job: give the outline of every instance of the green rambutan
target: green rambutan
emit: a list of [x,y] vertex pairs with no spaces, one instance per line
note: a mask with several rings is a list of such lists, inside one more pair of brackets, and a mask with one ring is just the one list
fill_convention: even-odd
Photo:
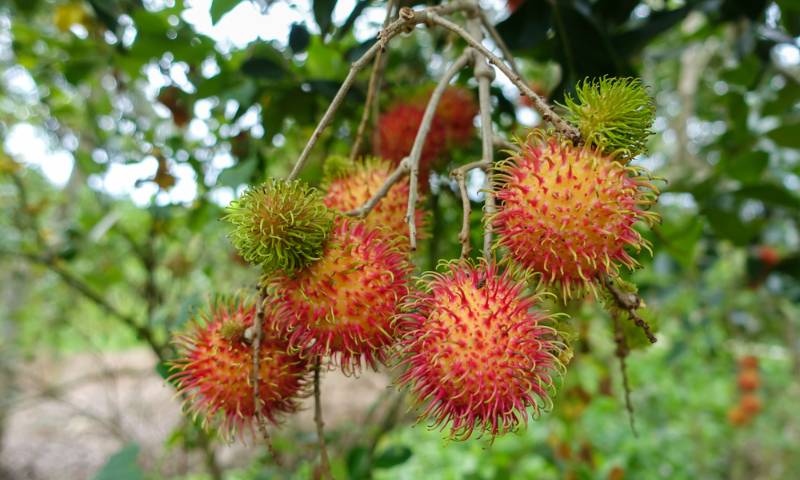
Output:
[[412,268],[407,259],[407,252],[397,245],[401,239],[388,237],[378,230],[368,228],[363,222],[344,217],[338,217],[320,260],[292,275],[282,274],[265,278],[265,287],[277,309],[276,326],[289,340],[292,347],[304,350],[310,357],[333,355],[345,373],[358,372],[364,363],[371,369],[384,362],[387,348],[395,341],[396,335],[390,319],[399,312],[401,299],[408,293],[408,278]]
[[245,337],[246,330],[254,324],[256,305],[250,302],[237,298],[218,301],[196,317],[188,331],[175,339],[178,349],[178,356],[170,366],[175,372],[168,380],[177,384],[178,392],[183,395],[188,411],[195,415],[202,414],[205,427],[215,425],[227,439],[247,429],[251,431],[258,413],[275,424],[281,414],[294,412],[298,407],[296,399],[305,392],[307,361],[298,354],[289,352],[287,342],[276,335],[273,328],[274,310],[266,308],[259,357],[259,409],[255,407],[252,383],[253,364],[252,347]]
[[556,357],[559,343],[555,339],[555,331],[544,324],[552,317],[538,308],[541,298],[525,292],[525,283],[515,280],[508,270],[500,272],[496,266],[483,261],[477,265],[467,262],[453,263],[445,274],[429,273],[422,277],[419,290],[409,295],[402,315],[395,320],[402,335],[399,345],[404,355],[402,363],[407,368],[398,383],[409,386],[419,404],[427,404],[420,418],[431,417],[433,427],[449,428],[451,438],[466,439],[476,430],[494,436],[516,429],[520,423],[528,423],[528,407],[537,415],[550,405],[549,395],[559,363]]
[[325,206],[321,192],[300,181],[285,181],[272,178],[260,185],[250,188],[238,199],[231,203],[224,218],[235,226],[230,238],[233,244],[244,259],[250,263],[261,267],[267,273],[279,270],[290,272],[297,270],[320,258],[324,245],[333,223],[334,213]]
[[578,128],[584,141],[597,147],[604,153],[626,163],[646,150],[647,139],[653,133],[651,128],[655,119],[655,106],[644,85],[639,79],[604,77],[592,80],[586,79],[577,86],[574,99],[571,95],[566,95],[566,119]]
[[617,276],[620,264],[632,269],[638,264],[625,247],[637,252],[642,248],[649,249],[649,243],[633,228],[639,221],[654,222],[659,216],[645,209],[655,202],[658,193],[641,168],[626,167],[588,146],[576,147],[567,141],[554,138],[543,140],[534,137],[521,145],[519,152],[498,166],[496,197],[500,204],[497,211],[490,219],[498,236],[498,245],[507,249],[511,258],[523,267],[540,274],[546,284],[560,287],[563,298],[568,298],[574,290],[583,287],[593,288],[603,275]]

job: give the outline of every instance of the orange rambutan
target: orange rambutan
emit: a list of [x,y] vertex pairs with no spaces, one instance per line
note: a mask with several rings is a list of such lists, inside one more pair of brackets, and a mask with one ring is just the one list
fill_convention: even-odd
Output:
[[399,238],[387,237],[378,230],[368,228],[363,222],[339,216],[336,221],[321,259],[293,275],[280,274],[266,279],[265,285],[273,298],[278,311],[276,327],[287,336],[292,347],[304,349],[311,356],[333,355],[345,373],[358,372],[364,363],[373,369],[385,360],[386,348],[395,341],[396,335],[391,320],[400,308],[400,302],[408,292],[408,277],[411,271],[406,252],[398,246]]
[[407,368],[398,383],[408,386],[421,404],[428,404],[419,418],[432,417],[432,427],[449,428],[451,438],[466,439],[476,430],[494,436],[516,429],[521,422],[527,423],[529,406],[536,416],[550,405],[549,394],[557,364],[555,333],[545,324],[551,317],[537,308],[540,297],[525,292],[525,283],[518,281],[507,271],[500,272],[496,266],[483,261],[479,264],[464,262],[452,264],[447,274],[431,273],[421,278],[419,291],[409,295],[404,312],[396,320],[402,336],[399,344],[404,353],[403,363]]
[[533,137],[520,145],[520,151],[498,167],[496,195],[500,205],[496,214],[490,219],[498,235],[498,244],[508,250],[511,258],[524,267],[540,274],[544,284],[559,287],[563,298],[569,298],[574,291],[587,287],[593,290],[602,275],[616,276],[621,265],[632,269],[638,264],[625,247],[637,252],[644,248],[649,250],[649,244],[633,227],[640,221],[653,222],[659,217],[646,209],[655,202],[657,192],[642,169],[623,165],[587,146],[574,146],[567,141],[555,138],[543,139]]
[[[194,320],[189,331],[176,337],[179,354],[170,367],[176,372],[168,379],[176,384],[179,393],[184,397],[188,411],[195,415],[202,414],[204,425],[215,424],[226,438],[246,430],[251,430],[257,415],[252,384],[253,362],[252,347],[245,337],[245,331],[254,324],[257,309],[255,303],[235,298],[218,301]],[[271,325],[274,320],[274,310],[268,308],[264,313],[264,328],[260,344],[259,363],[259,412],[263,418],[276,423],[280,414],[294,412],[298,406],[296,400],[305,391],[307,362],[297,354],[288,352],[288,343],[276,335]]]
[[755,390],[759,387],[761,382],[760,377],[757,370],[745,370],[740,372],[737,379],[737,383],[740,390],[745,391],[751,391]]
[[740,369],[745,370],[757,370],[759,366],[759,360],[757,356],[751,355],[745,355],[739,359],[738,363]]
[[752,393],[747,393],[742,396],[740,400],[739,407],[749,415],[751,416],[757,414],[761,410],[762,406],[762,402],[756,394]]
[[[327,179],[327,192],[323,201],[328,208],[345,212],[361,207],[378,191],[395,169],[390,162],[379,158],[370,158],[360,162],[356,162],[338,170]],[[391,236],[398,236],[402,238],[401,246],[408,247],[408,227],[405,219],[410,188],[407,181],[400,181],[392,186],[388,192],[364,219],[366,226],[372,229],[379,229]],[[416,209],[416,224],[421,234],[424,230],[424,213],[422,209]]]

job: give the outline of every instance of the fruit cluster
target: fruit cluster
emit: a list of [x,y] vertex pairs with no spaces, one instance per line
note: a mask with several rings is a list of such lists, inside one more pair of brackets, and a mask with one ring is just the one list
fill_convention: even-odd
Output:
[[762,410],[762,402],[757,393],[757,391],[761,384],[758,358],[752,355],[748,355],[741,358],[738,363],[739,369],[737,380],[737,384],[740,395],[739,403],[730,409],[728,413],[729,422],[734,426],[742,426],[750,423],[755,416]]
[[[258,302],[237,298],[213,305],[178,342],[181,352],[173,378],[194,411],[221,417],[223,430],[238,431],[260,417],[273,421],[296,408],[294,399],[305,393],[309,367],[325,360],[350,375],[391,363],[400,369],[398,385],[408,388],[430,424],[449,430],[450,438],[466,439],[475,432],[494,436],[511,431],[548,408],[566,350],[545,297],[565,300],[592,292],[607,279],[617,277],[621,267],[635,268],[634,254],[649,247],[636,228],[657,219],[649,209],[658,194],[645,171],[627,165],[629,150],[614,148],[600,137],[606,130],[592,117],[596,134],[579,146],[552,133],[536,133],[521,141],[510,158],[496,166],[495,184],[489,185],[498,201],[497,211],[486,220],[498,235],[491,258],[446,262],[412,282],[411,252],[404,218],[409,199],[408,182],[394,183],[365,219],[347,216],[383,188],[397,161],[407,154],[417,129],[412,124],[404,138],[399,123],[417,119],[425,108],[415,101],[393,107],[381,120],[380,132],[391,131],[380,143],[384,157],[352,162],[339,156],[327,159],[322,192],[298,180],[284,181],[273,179],[249,189],[228,208],[227,220],[233,224],[232,241],[242,259],[262,269]],[[429,142],[458,143],[470,138],[475,110],[470,93],[453,87],[445,92]],[[260,354],[255,362],[253,340],[261,335]],[[440,151],[426,147],[426,155],[432,160]],[[424,212],[416,210],[417,224],[424,224]],[[604,108],[572,102],[578,109]],[[255,363],[259,383],[252,387]]]

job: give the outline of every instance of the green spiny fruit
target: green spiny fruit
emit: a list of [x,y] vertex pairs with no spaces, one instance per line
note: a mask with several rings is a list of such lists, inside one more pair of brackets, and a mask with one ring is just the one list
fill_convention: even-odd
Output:
[[320,192],[301,181],[287,181],[271,179],[262,184],[248,189],[241,197],[230,204],[224,219],[233,224],[234,229],[230,236],[232,243],[244,260],[262,267],[267,274],[279,270],[289,273],[295,271],[320,258],[324,244],[333,225],[334,212],[325,206]]
[[332,155],[327,158],[323,166],[323,176],[326,180],[330,181],[350,175],[355,169],[355,163],[345,156],[339,155]]
[[652,133],[651,127],[655,118],[655,106],[644,85],[638,78],[615,78],[603,77],[595,80],[586,79],[577,86],[575,99],[570,94],[566,96],[567,120],[576,125],[585,141],[596,146],[604,153],[615,157],[625,164],[636,156],[646,151],[646,141]]

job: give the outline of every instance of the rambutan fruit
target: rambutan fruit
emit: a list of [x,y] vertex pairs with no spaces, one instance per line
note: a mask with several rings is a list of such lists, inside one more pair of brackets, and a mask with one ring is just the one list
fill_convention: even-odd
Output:
[[757,356],[751,355],[745,355],[739,359],[738,363],[740,369],[745,370],[757,370],[759,366],[759,360]]
[[[394,165],[398,165],[402,159],[410,154],[425,111],[425,105],[420,105],[413,103],[398,103],[380,116],[378,123],[376,134],[378,136],[379,148],[377,152],[379,156],[388,160]],[[423,147],[419,161],[419,177],[420,183],[423,187],[427,186],[430,173],[435,163],[445,149],[446,141],[446,132],[441,121],[434,117]]]
[[594,145],[607,155],[613,156],[620,161],[627,162],[645,151],[648,138],[653,133],[651,128],[655,119],[655,105],[646,88],[639,79],[602,77],[594,80],[587,79],[577,85],[574,98],[568,94],[565,99],[566,119],[577,127],[586,142]]
[[[359,162],[353,162],[349,169],[339,165],[336,172],[330,172],[326,179],[327,192],[324,198],[325,205],[332,209],[345,212],[361,207],[376,193],[395,169],[389,161],[377,158],[369,158]],[[387,193],[364,219],[366,226],[371,229],[379,229],[388,235],[402,237],[401,246],[408,246],[408,227],[405,220],[410,187],[407,181],[400,181],[392,186]],[[416,224],[420,233],[424,233],[424,213],[422,209],[416,209]]]
[[334,213],[324,205],[322,193],[300,181],[285,181],[272,178],[257,186],[249,188],[238,200],[233,201],[227,209],[227,215],[223,218],[233,224],[234,228],[230,238],[233,244],[244,259],[252,264],[260,266],[268,273],[278,270],[292,272],[320,258],[326,240],[333,223]]
[[[479,114],[479,108],[472,93],[468,90],[460,87],[450,86],[444,90],[435,114],[445,129],[445,138],[449,146],[461,145],[471,139],[475,133],[474,119]],[[426,100],[430,97],[432,90],[428,94]]]
[[498,245],[507,249],[512,259],[525,268],[541,274],[543,282],[550,286],[559,286],[564,300],[585,286],[592,289],[602,275],[617,276],[620,264],[632,269],[638,264],[625,247],[637,252],[642,248],[649,249],[649,244],[633,227],[640,221],[652,223],[658,218],[656,214],[644,209],[655,202],[657,192],[642,169],[623,166],[588,146],[576,147],[567,141],[554,138],[540,140],[535,137],[520,145],[519,152],[498,166],[496,196],[500,204],[498,210],[490,219],[498,235]]
[[740,372],[737,379],[737,383],[740,390],[745,391],[754,391],[759,387],[761,383],[759,373],[755,370],[745,370]]
[[752,416],[756,414],[761,410],[762,406],[762,402],[756,394],[751,393],[747,393],[742,396],[739,404],[741,409],[745,411],[748,415]]
[[252,382],[253,365],[252,346],[245,338],[245,331],[254,324],[257,309],[255,303],[235,298],[217,301],[193,321],[188,332],[175,337],[179,356],[170,366],[175,372],[168,380],[176,384],[179,393],[184,397],[188,411],[195,415],[202,414],[204,426],[214,425],[228,438],[246,430],[252,430],[258,411],[263,418],[276,424],[281,414],[294,412],[297,408],[296,398],[305,393],[307,363],[300,355],[289,352],[287,342],[276,335],[271,325],[274,320],[274,310],[267,308],[264,314],[264,325],[259,354],[259,409],[255,407]]
[[375,369],[378,363],[384,363],[387,347],[395,341],[396,335],[391,320],[399,311],[401,299],[408,293],[408,278],[412,268],[407,259],[407,252],[398,246],[399,238],[388,237],[378,230],[368,228],[363,222],[343,217],[338,217],[320,260],[291,275],[281,274],[265,279],[265,286],[270,293],[278,310],[276,326],[289,340],[292,347],[303,349],[311,356],[333,355],[345,373],[359,372],[363,364]]
[[730,408],[727,414],[729,423],[733,426],[737,427],[742,426],[746,424],[750,421],[750,415],[743,409],[737,405],[738,406]]
[[419,404],[427,404],[420,418],[429,417],[433,427],[449,428],[451,438],[466,439],[476,430],[494,436],[516,429],[521,422],[527,423],[529,406],[535,415],[550,407],[549,393],[558,364],[554,331],[544,324],[552,317],[537,308],[541,297],[525,292],[525,282],[517,281],[509,271],[500,272],[495,265],[484,262],[477,264],[465,261],[451,264],[448,273],[428,273],[420,279],[419,291],[409,294],[404,312],[395,320],[402,335],[399,345],[404,354],[402,364],[407,368],[398,383],[409,387]]

